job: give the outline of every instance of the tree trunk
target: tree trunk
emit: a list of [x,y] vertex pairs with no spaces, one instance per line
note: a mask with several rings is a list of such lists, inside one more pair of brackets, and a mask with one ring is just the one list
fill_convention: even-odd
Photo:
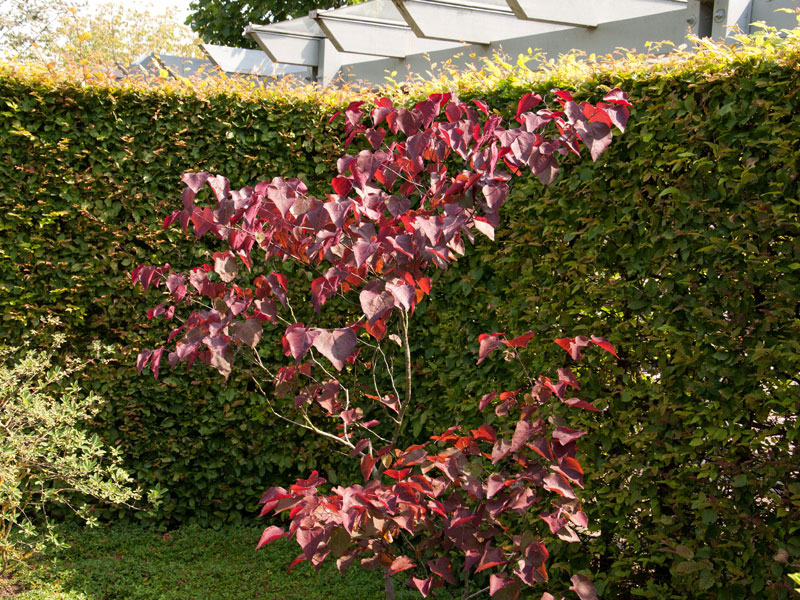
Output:
[[385,599],[386,600],[396,600],[395,584],[392,576],[388,574],[388,568],[384,573]]

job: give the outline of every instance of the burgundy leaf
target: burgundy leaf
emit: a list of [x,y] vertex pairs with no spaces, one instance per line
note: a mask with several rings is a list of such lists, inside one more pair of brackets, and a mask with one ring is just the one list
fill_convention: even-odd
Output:
[[612,104],[628,106],[629,107],[634,105],[629,101],[626,93],[619,88],[613,88],[609,93],[605,95],[603,99],[604,101]]
[[569,398],[561,401],[569,406],[574,406],[580,408],[597,412],[600,412],[600,409],[596,408],[591,404],[585,401],[581,400],[577,398]]
[[340,201],[333,201],[324,203],[323,207],[328,213],[333,223],[337,229],[341,229],[342,226],[347,213],[349,211],[353,204],[351,200],[342,200]]
[[505,487],[505,481],[503,477],[496,473],[493,474],[487,479],[486,484],[487,487],[486,494],[487,499],[490,499]]
[[503,574],[499,574],[495,573],[490,576],[490,584],[489,586],[490,596],[493,597],[497,594],[497,592],[514,582],[515,580]]
[[452,585],[456,585],[450,562],[446,556],[441,556],[435,560],[428,561],[428,567],[430,571],[443,579],[448,583]]
[[562,475],[558,473],[551,473],[545,477],[543,481],[543,487],[548,490],[556,493],[560,496],[571,499],[575,499],[576,496],[570,485],[568,480]]
[[345,361],[352,353],[357,343],[357,339],[353,331],[348,328],[342,328],[333,330],[317,329],[318,334],[313,342],[313,346],[329,359],[335,368],[340,371],[344,368]]
[[366,454],[361,457],[360,463],[360,470],[363,478],[365,482],[370,480],[370,476],[374,466],[377,461],[371,454]]
[[415,289],[404,280],[398,278],[387,282],[385,286],[386,291],[390,293],[394,299],[396,304],[403,307],[404,310],[409,311],[413,307],[415,299]]
[[496,443],[494,444],[491,456],[492,464],[497,464],[501,460],[507,456],[511,451],[511,442],[503,439],[498,439]]
[[600,122],[578,122],[575,127],[581,140],[589,149],[592,160],[596,162],[600,156],[609,146],[612,140],[611,128],[607,124]]
[[587,434],[586,432],[574,430],[567,427],[557,427],[551,436],[562,445],[565,445]]
[[482,397],[479,403],[479,410],[484,410],[491,400],[498,396],[497,392],[492,392],[487,394]]
[[137,366],[138,374],[141,375],[143,369],[148,363],[154,351],[150,349],[145,349],[138,355],[137,360]]
[[214,271],[219,275],[221,280],[227,283],[231,281],[235,278],[238,271],[238,268],[235,257],[232,252],[228,251],[224,252],[215,252],[213,256],[214,260]]
[[507,563],[500,548],[492,547],[490,542],[487,542],[485,546],[484,551],[478,563],[478,565],[475,571],[476,573],[481,571],[487,569]]
[[364,134],[371,146],[373,150],[377,150],[380,146],[384,139],[386,135],[386,131],[382,128],[375,128],[377,129],[370,128],[365,131]]

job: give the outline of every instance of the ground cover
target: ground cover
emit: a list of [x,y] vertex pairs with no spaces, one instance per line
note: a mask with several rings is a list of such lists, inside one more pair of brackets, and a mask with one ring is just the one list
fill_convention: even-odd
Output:
[[[231,525],[212,530],[189,526],[168,532],[129,525],[117,524],[90,529],[64,525],[58,532],[68,547],[48,551],[33,562],[30,569],[20,574],[21,591],[8,584],[0,586],[0,597],[19,590],[16,600],[248,600],[261,598],[267,600],[341,600],[383,598],[382,576],[354,568],[341,576],[333,563],[325,564],[318,573],[307,563],[298,564],[289,574],[287,566],[299,551],[295,543],[281,540],[255,553],[254,549],[263,527]],[[419,598],[418,592],[410,589],[398,589],[398,600]],[[438,589],[436,598],[460,597],[460,592],[453,597]]]

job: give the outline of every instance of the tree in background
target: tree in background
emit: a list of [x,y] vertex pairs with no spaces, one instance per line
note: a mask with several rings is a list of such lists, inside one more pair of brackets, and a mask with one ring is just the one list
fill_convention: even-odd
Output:
[[45,54],[59,62],[84,62],[98,66],[127,65],[143,55],[151,53],[172,54],[187,57],[202,57],[198,46],[199,40],[188,27],[179,23],[174,9],[168,8],[161,12],[152,12],[146,8],[140,9],[129,9],[114,3],[106,3],[91,13],[79,12],[71,13],[68,18],[62,20],[56,32],[58,43],[45,49]]
[[37,46],[47,46],[53,44],[56,38],[56,31],[60,23],[70,15],[70,9],[77,9],[80,5],[74,0],[0,0],[0,56],[28,58],[35,58]]
[[80,63],[98,67],[109,67],[128,64],[145,54],[154,53],[175,54],[188,57],[199,57],[198,39],[189,28],[179,22],[174,9],[161,10],[144,8],[131,9],[109,2],[91,10],[83,3],[73,0],[0,0],[0,52],[11,58],[52,62],[58,65],[69,63]]
[[290,17],[306,16],[310,10],[333,8],[357,2],[343,0],[193,0],[190,6],[192,12],[186,23],[207,42],[238,47],[255,47],[254,42],[242,36],[244,28],[250,23],[266,24],[285,20]]

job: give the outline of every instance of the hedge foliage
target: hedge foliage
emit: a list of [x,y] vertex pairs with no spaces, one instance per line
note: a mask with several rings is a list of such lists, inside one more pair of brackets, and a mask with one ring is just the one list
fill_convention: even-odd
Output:
[[[800,316],[800,238],[798,176],[800,154],[800,40],[796,33],[753,40],[733,49],[706,44],[697,54],[656,63],[635,59],[601,65],[566,62],[536,74],[497,63],[463,77],[456,85],[510,114],[523,91],[570,87],[594,101],[605,88],[620,84],[635,102],[629,130],[595,163],[568,161],[559,180],[545,191],[534,178],[518,183],[505,210],[506,223],[496,243],[481,243],[452,269],[438,275],[432,300],[417,310],[414,354],[420,406],[409,435],[424,436],[455,419],[468,424],[476,415],[476,397],[501,386],[507,375],[502,359],[475,366],[475,341],[479,332],[535,330],[541,340],[583,333],[606,335],[623,357],[585,396],[596,398],[604,413],[585,415],[582,465],[589,467],[585,507],[594,533],[581,543],[553,547],[552,568],[591,567],[603,598],[786,598],[791,591],[786,574],[800,559],[800,490],[797,417]],[[347,99],[315,93],[215,93],[102,85],[87,86],[7,69],[0,74],[0,165],[8,180],[0,194],[1,336],[19,337],[39,314],[56,311],[70,326],[77,353],[94,337],[120,345],[119,361],[82,384],[110,399],[97,425],[106,439],[124,449],[128,466],[145,486],[159,484],[169,489],[164,519],[208,523],[241,518],[263,489],[313,467],[334,468],[335,458],[318,459],[321,444],[272,421],[241,378],[225,383],[200,371],[170,374],[163,384],[134,374],[132,354],[164,337],[161,328],[143,332],[139,322],[148,303],[125,277],[133,263],[163,261],[177,247],[187,267],[203,249],[158,231],[157,223],[176,204],[182,172],[202,168],[227,175],[235,186],[278,175],[303,175],[313,190],[325,187],[340,151],[330,107]],[[562,351],[553,345],[553,352],[528,356],[534,365],[554,364]]]

